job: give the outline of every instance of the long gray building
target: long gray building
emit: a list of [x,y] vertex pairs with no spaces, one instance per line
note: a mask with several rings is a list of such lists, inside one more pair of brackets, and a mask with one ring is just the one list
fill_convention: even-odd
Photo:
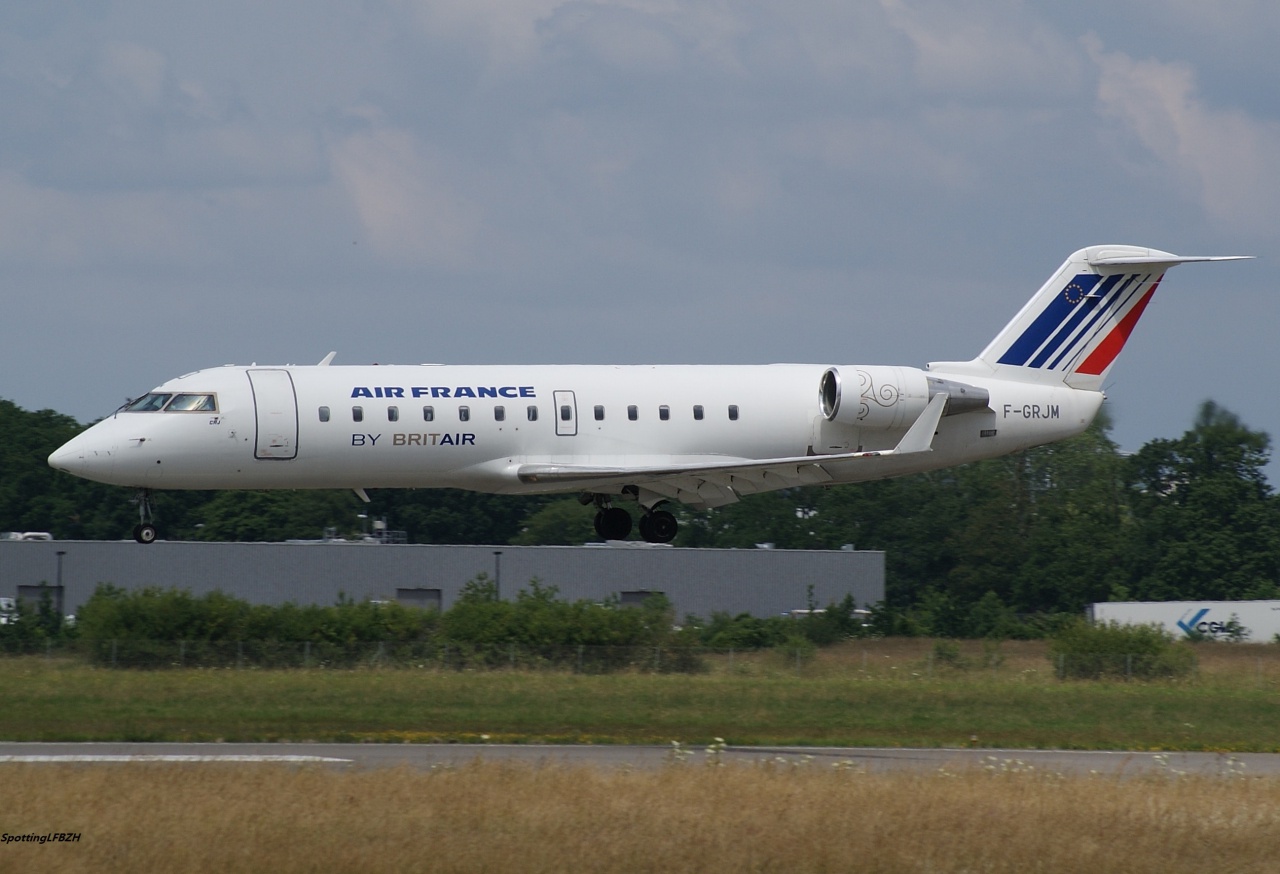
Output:
[[177,588],[198,596],[216,590],[257,604],[334,604],[341,594],[355,600],[374,599],[448,610],[465,584],[483,573],[499,583],[500,597],[510,600],[533,579],[558,588],[560,597],[572,601],[617,596],[627,604],[659,591],[671,600],[678,616],[747,613],[762,617],[841,601],[850,593],[860,609],[884,600],[884,552],[860,551],[683,549],[643,545],[561,547],[466,546],[316,543],[228,543],[160,542],[145,546],[132,542],[70,541],[0,541],[0,597],[37,599],[41,583],[54,587],[63,613],[75,613],[101,582],[132,590],[144,587]]

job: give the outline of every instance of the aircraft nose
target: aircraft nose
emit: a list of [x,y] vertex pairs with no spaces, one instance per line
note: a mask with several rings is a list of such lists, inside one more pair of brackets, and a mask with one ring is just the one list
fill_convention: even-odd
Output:
[[97,435],[90,437],[91,431],[77,436],[53,452],[48,458],[48,463],[52,468],[83,478],[100,481],[109,476],[115,462],[114,447],[96,439]]

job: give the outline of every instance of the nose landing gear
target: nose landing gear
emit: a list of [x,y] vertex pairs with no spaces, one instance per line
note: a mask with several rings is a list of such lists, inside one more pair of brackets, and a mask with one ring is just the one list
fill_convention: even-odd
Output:
[[138,503],[140,522],[133,530],[133,537],[139,544],[151,544],[158,538],[158,531],[153,520],[150,490],[143,489],[138,492],[133,502]]

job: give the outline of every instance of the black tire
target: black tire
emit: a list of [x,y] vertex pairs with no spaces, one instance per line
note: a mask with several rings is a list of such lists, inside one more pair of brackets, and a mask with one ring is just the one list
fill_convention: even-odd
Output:
[[154,542],[158,536],[158,532],[155,526],[150,524],[140,524],[133,530],[133,536],[136,542],[143,544],[149,544]]
[[658,510],[651,513],[646,517],[647,525],[642,525],[642,532],[647,528],[649,533],[645,538],[648,542],[661,543],[669,543],[674,539],[678,531],[678,522],[672,513],[664,510]]
[[624,540],[630,534],[633,524],[630,514],[622,508],[613,507],[602,511],[597,516],[597,532],[604,540]]

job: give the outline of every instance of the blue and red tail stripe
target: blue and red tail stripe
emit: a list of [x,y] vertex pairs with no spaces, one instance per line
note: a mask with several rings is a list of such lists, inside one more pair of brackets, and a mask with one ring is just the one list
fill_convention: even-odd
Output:
[[1122,349],[1154,293],[1162,277],[1157,277],[1150,285],[1147,291],[1084,361],[1076,368],[1076,372],[1089,375],[1100,375],[1111,365]]
[[1076,274],[1059,295],[1055,295],[1046,307],[1032,323],[1010,346],[997,363],[1018,366],[1028,366],[1028,362],[1054,331],[1070,318],[1082,301],[1087,300],[1101,277],[1095,274]]
[[[1113,301],[1104,301],[1122,277],[1116,276],[1107,277],[1096,289],[1088,290],[1081,297],[1079,290],[1086,286],[1081,280],[1089,274],[1078,275],[1064,290],[1062,296],[1066,298],[1074,296],[1078,305],[1055,334],[1027,366],[1039,368],[1074,335],[1078,339],[1076,329],[1091,315],[1104,315]],[[1075,344],[1066,344],[1070,348]],[[1093,276],[1095,282],[1099,277]],[[1056,365],[1050,365],[1051,370]]]
[[1104,276],[1093,273],[1080,273],[1075,275],[997,360],[999,364],[1038,369],[1056,370],[1070,365],[1073,359],[1096,342],[1098,332],[1106,329],[1108,322],[1118,314],[1129,310],[1088,355],[1076,372],[1101,374],[1119,353],[1163,274],[1115,274]]
[[1076,337],[1074,341],[1065,345],[1050,364],[1050,369],[1057,369],[1069,355],[1074,354],[1083,341],[1084,346],[1100,330],[1099,323],[1106,319],[1110,313],[1122,311],[1137,292],[1142,288],[1145,278],[1140,273],[1123,277],[1112,277],[1123,280],[1109,284],[1114,293],[1109,300],[1102,300],[1099,306],[1095,307],[1094,313]]

